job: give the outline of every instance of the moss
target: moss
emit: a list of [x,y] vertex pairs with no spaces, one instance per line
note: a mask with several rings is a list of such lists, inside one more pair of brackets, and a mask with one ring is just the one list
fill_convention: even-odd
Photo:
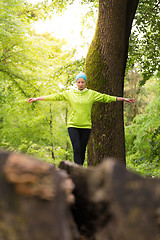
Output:
[[[99,21],[98,19],[97,24],[95,34],[91,44],[88,51],[86,58],[85,66],[85,70],[87,77],[88,80],[87,81],[88,87],[94,90],[101,91],[103,88],[104,82],[103,73],[104,65],[105,65],[101,57],[101,53],[99,35]],[[98,85],[97,83],[98,80]]]
[[[89,48],[86,58],[85,66],[85,70],[87,77],[87,84],[88,88],[101,92],[103,92],[104,81],[103,75],[104,63],[101,57],[101,50],[99,36],[99,21],[98,19],[95,34]],[[96,156],[99,150],[99,143],[96,139],[99,134],[99,128],[95,127],[94,126],[97,121],[98,121],[101,111],[99,104],[94,104],[92,111],[92,122],[94,130],[94,133],[93,133],[88,146],[88,164],[91,165],[97,165],[99,161]]]

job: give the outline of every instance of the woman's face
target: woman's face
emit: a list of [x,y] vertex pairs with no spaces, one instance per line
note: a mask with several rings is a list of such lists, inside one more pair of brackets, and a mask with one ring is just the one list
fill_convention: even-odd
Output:
[[83,90],[86,86],[86,82],[83,78],[79,78],[76,83],[77,83],[77,86],[79,90]]

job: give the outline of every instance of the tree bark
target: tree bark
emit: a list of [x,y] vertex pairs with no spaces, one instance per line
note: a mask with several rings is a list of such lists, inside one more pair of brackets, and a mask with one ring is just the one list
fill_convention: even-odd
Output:
[[[88,87],[100,92],[115,96],[123,96],[124,78],[128,52],[129,38],[132,24],[139,0],[99,0],[99,15],[95,35],[88,51],[85,68],[88,80]],[[88,165],[96,165],[101,162],[104,157],[113,157],[119,160],[120,162],[125,164],[125,145],[124,132],[123,109],[123,102],[118,102],[116,103],[104,104],[98,103],[93,106],[92,117],[92,132],[88,147]]]

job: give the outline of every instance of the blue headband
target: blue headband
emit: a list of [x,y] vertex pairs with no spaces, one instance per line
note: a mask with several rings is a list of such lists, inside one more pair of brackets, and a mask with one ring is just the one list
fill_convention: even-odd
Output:
[[76,83],[78,79],[81,78],[83,78],[87,83],[87,78],[85,74],[84,73],[80,73],[76,75]]

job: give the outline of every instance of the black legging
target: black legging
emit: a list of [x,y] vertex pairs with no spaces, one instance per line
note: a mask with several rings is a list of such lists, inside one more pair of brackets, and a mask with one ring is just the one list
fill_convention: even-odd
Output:
[[78,164],[83,165],[85,158],[86,147],[88,142],[91,130],[91,129],[78,128],[70,127],[69,126],[68,131],[69,135],[72,143],[74,155],[74,162]]

